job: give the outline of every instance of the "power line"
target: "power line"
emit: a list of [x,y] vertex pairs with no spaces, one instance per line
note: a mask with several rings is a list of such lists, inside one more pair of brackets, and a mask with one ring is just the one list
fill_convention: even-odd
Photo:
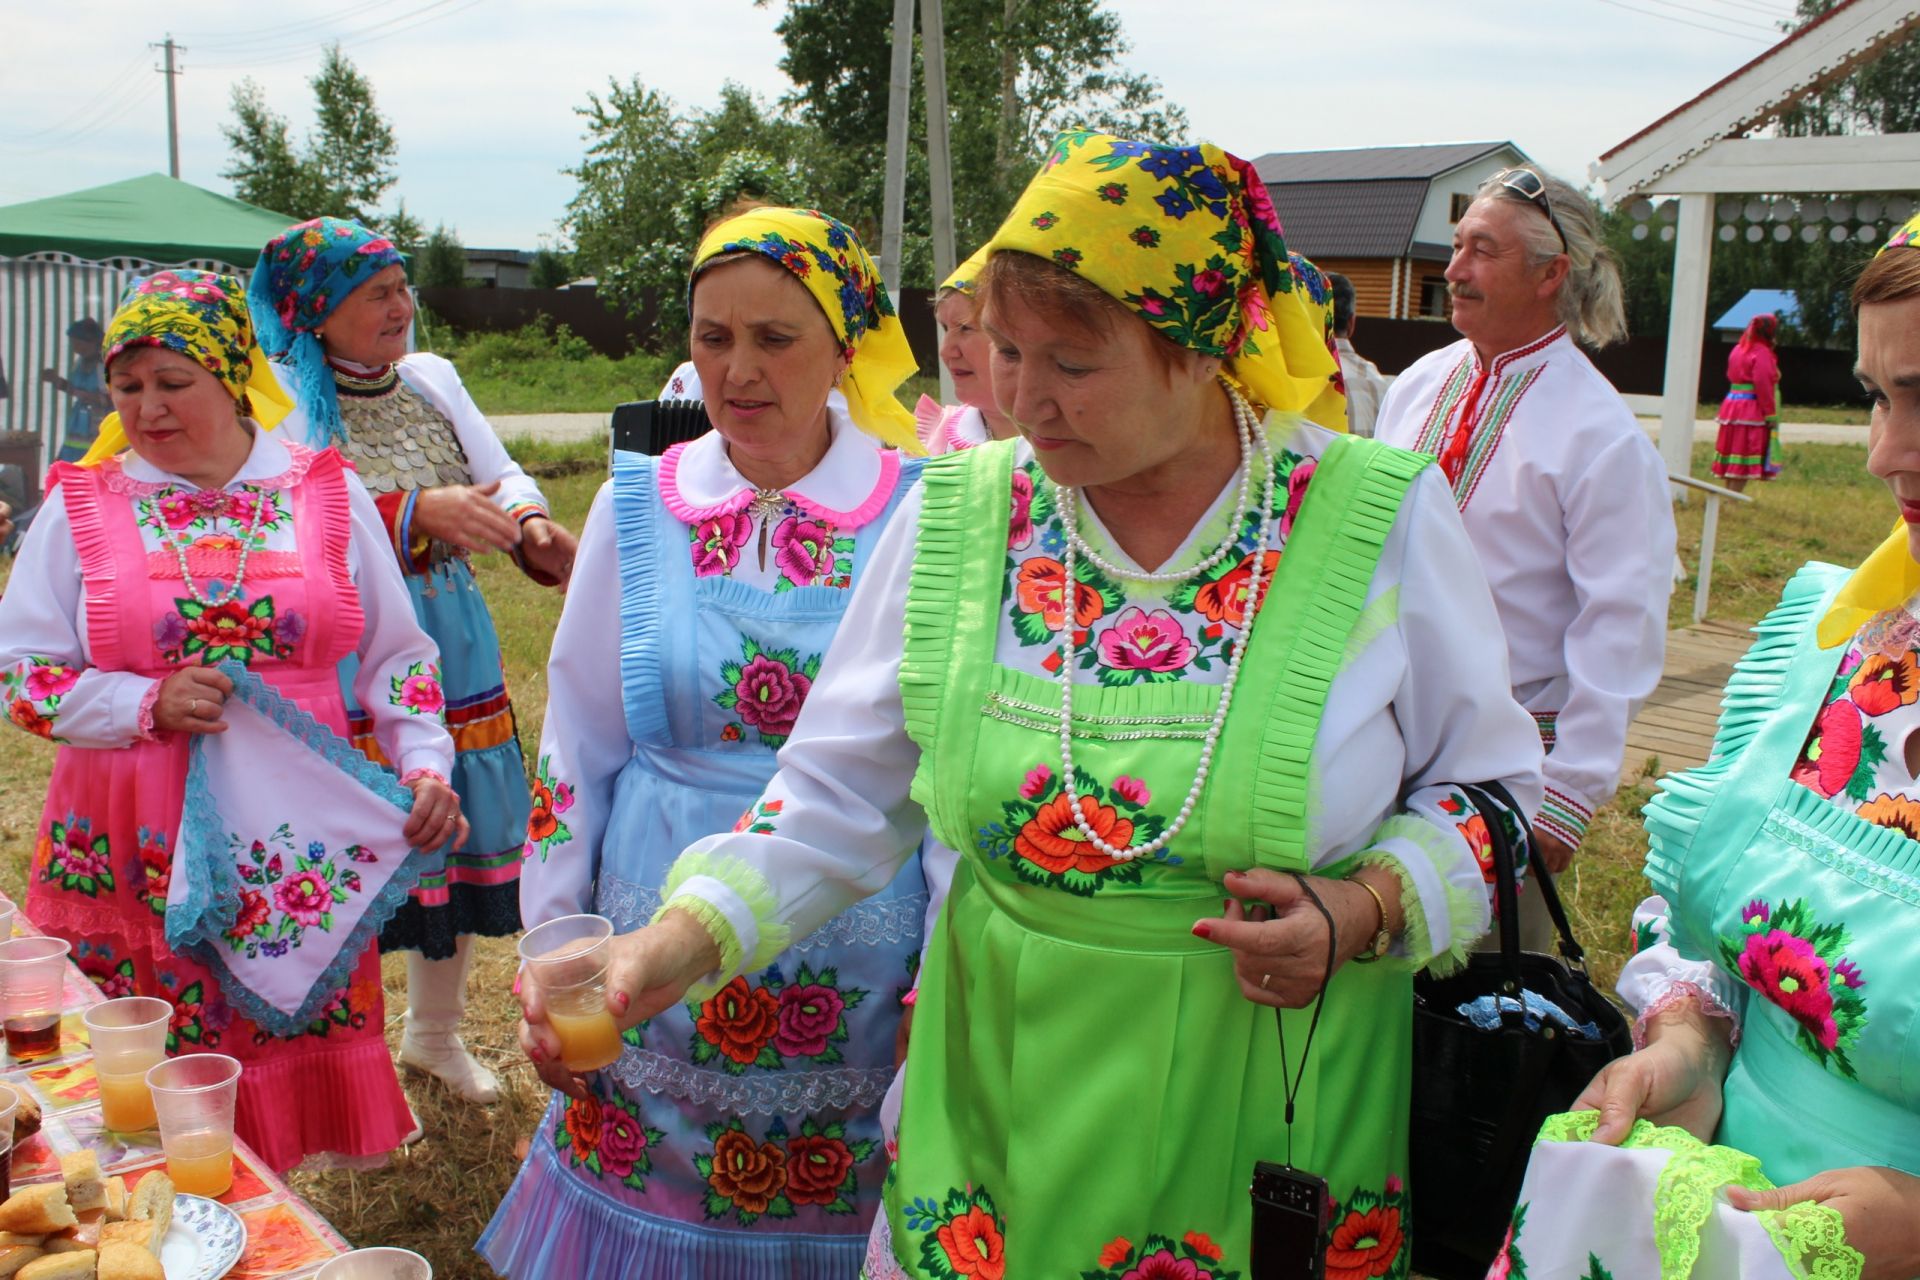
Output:
[[[264,48],[251,53],[229,53],[225,56],[241,58],[238,62],[203,64],[207,70],[243,70],[278,65],[307,58],[314,48],[334,43],[344,46],[368,43],[373,39],[426,24],[415,20],[425,17],[428,22],[451,16],[448,12],[434,13],[461,0],[432,0],[428,4],[354,30],[308,34],[278,48]],[[460,8],[470,7],[477,0],[467,0]]]
[[69,148],[115,125],[136,111],[147,106],[156,94],[159,86],[150,81],[141,80],[133,83],[131,94],[122,94],[116,103],[90,123],[62,136],[37,143],[27,144],[8,142],[0,146],[17,154],[34,154]]
[[1673,0],[1650,0],[1662,7],[1706,18],[1716,22],[1767,32],[1775,41],[1785,35],[1775,27],[1730,14],[1701,9]]
[[1757,0],[1708,0],[1708,2],[1721,4],[1728,7],[1754,13],[1777,22],[1787,22],[1797,16],[1791,8],[1783,10],[1776,5],[1763,4]]
[[56,122],[17,136],[13,142],[24,142],[51,134],[67,132],[83,117],[90,116],[105,102],[125,93],[130,84],[137,83],[133,75],[146,59],[146,53],[142,52],[112,77],[100,82],[115,87],[105,90],[82,106]]
[[1711,26],[1672,15],[1650,10],[1640,9],[1624,3],[1620,0],[1597,0],[1600,3],[1644,16],[1677,23],[1719,35],[1758,42],[1773,43],[1766,38],[1724,28]]
[[185,33],[182,38],[192,39],[205,48],[226,50],[232,47],[260,43],[275,43],[301,32],[313,29],[321,29],[336,25],[344,19],[388,5],[391,0],[364,0],[360,4],[319,18],[241,33]]

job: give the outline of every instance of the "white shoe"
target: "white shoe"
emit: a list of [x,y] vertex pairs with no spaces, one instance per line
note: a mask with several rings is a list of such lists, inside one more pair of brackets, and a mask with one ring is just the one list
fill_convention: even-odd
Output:
[[401,1064],[437,1077],[458,1096],[469,1102],[487,1105],[498,1101],[500,1094],[499,1080],[493,1072],[470,1054],[457,1034],[416,1035],[410,1021],[403,1035],[398,1055]]

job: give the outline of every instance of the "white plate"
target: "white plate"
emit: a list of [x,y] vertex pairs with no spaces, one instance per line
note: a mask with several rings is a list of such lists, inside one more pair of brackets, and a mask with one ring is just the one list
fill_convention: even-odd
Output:
[[168,1280],[217,1280],[231,1269],[244,1251],[246,1236],[245,1226],[232,1210],[212,1200],[197,1196],[176,1194],[170,1229],[162,1244],[161,1261]]

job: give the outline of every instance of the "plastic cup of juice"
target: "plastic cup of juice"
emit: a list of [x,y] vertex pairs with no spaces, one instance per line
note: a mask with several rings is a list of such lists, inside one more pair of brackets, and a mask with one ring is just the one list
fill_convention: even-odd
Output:
[[69,944],[62,939],[47,937],[24,937],[0,941],[0,1011],[9,1056],[25,1062],[46,1057],[58,1051],[63,987]]
[[432,1267],[422,1255],[403,1249],[390,1247],[376,1247],[355,1250],[329,1261],[315,1276],[315,1280],[433,1280]]
[[13,924],[17,911],[16,903],[0,895],[0,940],[11,939],[13,930]]
[[147,1070],[146,1081],[152,1097],[169,1174],[180,1193],[212,1197],[222,1195],[231,1187],[235,1104],[242,1063],[220,1054],[189,1054],[161,1062]]
[[585,1074],[605,1068],[620,1058],[623,1048],[618,1028],[606,1006],[606,980],[613,924],[603,916],[583,914],[558,918],[531,929],[520,939],[519,952],[527,975],[541,987],[548,1020],[560,1042],[563,1062],[569,1071]]
[[11,1162],[15,1114],[20,1102],[19,1090],[25,1087],[21,1085],[0,1085],[0,1196],[11,1195]]
[[147,1070],[164,1061],[166,1036],[173,1010],[165,1000],[149,997],[128,997],[110,1000],[90,1008],[82,1014],[95,1057],[95,1069],[100,1088],[103,1124],[112,1131],[135,1132],[153,1129],[157,1121],[152,1095],[146,1083]]

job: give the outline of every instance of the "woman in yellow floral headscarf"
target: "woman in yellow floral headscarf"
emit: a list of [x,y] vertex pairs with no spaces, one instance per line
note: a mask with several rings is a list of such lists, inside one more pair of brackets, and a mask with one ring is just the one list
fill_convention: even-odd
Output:
[[[1289,1260],[1253,1257],[1247,1189],[1257,1161],[1291,1162],[1330,1184],[1330,1275],[1404,1275],[1412,972],[1457,962],[1489,918],[1484,885],[1456,782],[1505,781],[1524,813],[1540,798],[1538,733],[1510,696],[1502,656],[1481,641],[1498,623],[1444,480],[1424,458],[1316,426],[1299,414],[1327,395],[1334,364],[1303,265],[1297,274],[1252,168],[1211,146],[1169,147],[1080,132],[1062,137],[989,246],[978,284],[996,401],[1020,436],[936,458],[875,551],[856,596],[861,626],[843,629],[745,826],[692,842],[673,868],[652,926],[616,939],[613,1008],[627,1026],[761,973],[769,958],[860,900],[910,856],[924,827],[961,856],[920,974],[894,1167],[866,1267],[877,1278],[1284,1275]],[[525,1041],[549,1059],[555,1043],[534,1000]]]
[[[26,913],[44,932],[71,940],[79,966],[111,995],[156,995],[174,1005],[169,1051],[218,1051],[243,1061],[236,1121],[238,1134],[278,1171],[320,1152],[371,1158],[397,1147],[415,1126],[386,1049],[379,955],[370,940],[325,1015],[295,1036],[270,1034],[250,1020],[214,970],[170,947],[164,929],[193,736],[220,733],[232,681],[215,666],[236,661],[339,735],[348,731],[337,668],[350,653],[361,663],[354,691],[374,712],[374,732],[416,796],[407,837],[421,847],[438,848],[466,827],[447,781],[454,744],[440,721],[436,648],[418,628],[370,496],[333,449],[314,452],[263,428],[287,413],[287,401],[254,343],[245,297],[234,277],[181,269],[139,281],[104,332],[104,366],[115,409],[85,465],[57,464],[0,606],[0,681],[14,726],[60,743],[31,867]],[[228,937],[235,947],[271,940],[276,886],[271,878],[246,889]],[[421,714],[388,691],[424,682],[435,714]],[[300,778],[271,780],[289,805],[300,802]],[[299,878],[290,864],[277,892],[289,893]],[[274,963],[299,966],[298,951]]]
[[[620,453],[583,534],[574,585],[553,644],[533,810],[520,883],[522,914],[529,927],[565,914],[596,911],[631,929],[651,915],[670,865],[687,842],[714,829],[762,822],[747,811],[774,770],[838,629],[874,625],[851,608],[877,544],[919,468],[880,441],[911,442],[911,419],[891,394],[913,362],[867,253],[847,226],[818,212],[762,207],[724,221],[702,239],[689,288],[690,350],[713,431],[656,458]],[[497,1272],[521,1280],[616,1276],[725,1276],[748,1280],[844,1280],[857,1269],[886,1168],[877,1110],[892,1073],[895,1030],[928,905],[918,860],[870,887],[880,892],[704,1001],[661,1010],[621,1057],[582,1089],[554,1058],[540,1065],[557,1093],[519,1175],[478,1247]]]

